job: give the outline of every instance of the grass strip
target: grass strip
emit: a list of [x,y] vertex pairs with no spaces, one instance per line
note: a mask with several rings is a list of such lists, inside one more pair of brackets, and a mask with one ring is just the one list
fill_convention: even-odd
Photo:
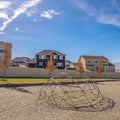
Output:
[[[24,84],[39,83],[45,83],[49,80],[46,78],[4,78],[4,81],[1,77],[0,79],[0,83],[1,85],[4,84]],[[90,79],[83,78],[69,79],[64,79],[60,78],[62,79],[59,78],[57,79],[50,79],[51,82],[57,82],[55,83],[60,82],[64,82],[62,83],[67,82],[68,82],[79,81],[77,82],[81,81],[85,81]],[[91,80],[96,82],[99,81],[104,81],[102,82],[107,81],[111,81],[118,80],[120,79],[116,79],[106,78],[108,79],[104,78],[91,78]]]

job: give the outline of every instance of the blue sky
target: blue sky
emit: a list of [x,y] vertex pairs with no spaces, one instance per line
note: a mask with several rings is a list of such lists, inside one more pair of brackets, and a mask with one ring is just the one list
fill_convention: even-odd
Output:
[[11,42],[13,46],[12,53],[12,57],[25,56],[32,58],[36,55],[35,54],[45,49],[53,49],[66,54],[66,59],[76,62],[80,55],[103,55],[109,58],[111,62],[120,62],[120,4],[120,0],[62,0],[0,0],[0,40],[7,42]]

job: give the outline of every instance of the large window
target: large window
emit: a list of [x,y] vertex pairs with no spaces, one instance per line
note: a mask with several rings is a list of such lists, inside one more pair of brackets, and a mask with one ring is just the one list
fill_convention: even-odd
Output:
[[63,60],[63,56],[61,54],[59,57],[60,60]]
[[40,57],[39,55],[39,59],[46,59],[46,56],[45,55],[41,55]]
[[54,59],[58,59],[58,56],[56,55],[54,55]]
[[39,66],[43,66],[43,62],[39,62]]
[[0,55],[0,60],[3,60],[3,55]]
[[88,63],[91,63],[91,61],[88,61]]
[[0,53],[3,53],[5,51],[1,50],[0,49]]
[[63,67],[63,63],[57,63],[57,67]]

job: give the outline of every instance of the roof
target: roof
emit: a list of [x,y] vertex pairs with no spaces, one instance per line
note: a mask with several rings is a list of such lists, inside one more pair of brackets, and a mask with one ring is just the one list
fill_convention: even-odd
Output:
[[77,65],[77,63],[76,62],[72,62],[72,61],[67,60],[64,62],[72,63],[73,65]]
[[26,57],[16,57],[12,60],[19,59],[26,59],[30,60],[30,58]]
[[113,63],[109,62],[109,66],[115,66]]
[[73,62],[69,60],[65,60],[66,64],[68,62],[69,63],[73,63]]
[[12,47],[12,44],[8,42],[0,41],[0,46],[10,45],[8,46]]
[[73,65],[76,66],[77,66],[77,63],[74,62]]
[[51,55],[49,54],[53,52],[56,53],[57,55],[61,55],[65,56],[66,55],[55,50],[44,50],[40,52],[35,55]]
[[79,57],[83,57],[85,59],[102,59],[107,60],[109,59],[103,56],[91,56],[83,55]]

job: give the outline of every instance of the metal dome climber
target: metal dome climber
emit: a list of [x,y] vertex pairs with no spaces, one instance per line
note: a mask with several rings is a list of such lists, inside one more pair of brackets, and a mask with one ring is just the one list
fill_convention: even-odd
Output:
[[39,93],[38,101],[39,100],[43,105],[43,103],[57,107],[63,109],[69,109],[78,110],[101,111],[112,107],[113,105],[113,101],[104,97],[101,93],[100,90],[96,84],[92,80],[88,78],[82,79],[82,81],[78,79],[73,79],[68,75],[65,73],[60,72],[60,73],[57,74],[49,79],[48,80],[42,87]]

